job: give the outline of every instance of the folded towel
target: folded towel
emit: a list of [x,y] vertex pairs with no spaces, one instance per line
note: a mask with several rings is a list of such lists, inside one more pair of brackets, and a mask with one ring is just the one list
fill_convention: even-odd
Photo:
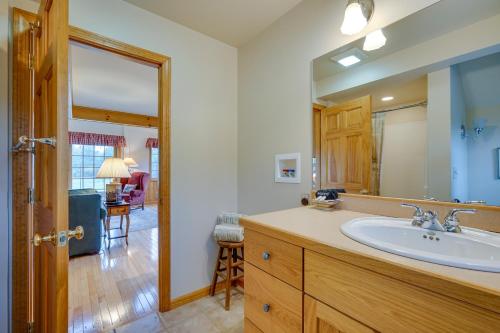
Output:
[[239,224],[239,220],[243,215],[241,214],[224,212],[223,213],[217,216],[217,224],[230,224],[237,225]]
[[230,224],[217,224],[214,230],[213,235],[216,241],[239,242],[244,241],[244,228],[238,225]]

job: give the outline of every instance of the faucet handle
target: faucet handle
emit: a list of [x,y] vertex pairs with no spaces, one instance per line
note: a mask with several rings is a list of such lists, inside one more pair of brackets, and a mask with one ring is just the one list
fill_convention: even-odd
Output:
[[415,209],[415,214],[414,212],[413,218],[412,225],[417,226],[418,226],[422,225],[424,218],[425,213],[424,212],[419,206],[414,204],[402,203],[401,206],[402,207],[412,208]]
[[476,209],[466,209],[460,208],[458,209],[454,209],[450,210],[446,217],[445,216],[443,227],[447,230],[445,231],[454,232],[461,232],[461,229],[459,225],[459,220],[457,216],[455,216],[459,213],[463,213],[472,214],[476,212]]

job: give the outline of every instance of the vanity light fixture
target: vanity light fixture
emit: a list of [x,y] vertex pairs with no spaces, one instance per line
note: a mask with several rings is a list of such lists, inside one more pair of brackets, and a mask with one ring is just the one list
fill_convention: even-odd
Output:
[[340,30],[343,34],[348,35],[352,35],[357,33],[361,31],[368,23],[373,14],[374,8],[374,4],[373,0],[348,0],[347,6],[345,10],[344,19]]
[[392,96],[384,96],[386,97],[382,97],[381,100],[382,101],[384,101],[385,102],[394,100],[394,97]]
[[372,32],[367,35],[364,42],[363,49],[365,51],[372,51],[378,49],[382,47],[386,44],[387,39],[380,28],[377,30]]

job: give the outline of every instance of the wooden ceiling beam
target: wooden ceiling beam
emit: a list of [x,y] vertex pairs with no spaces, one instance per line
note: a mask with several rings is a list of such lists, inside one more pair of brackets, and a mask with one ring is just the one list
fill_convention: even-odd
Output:
[[75,119],[89,120],[119,124],[154,128],[158,128],[158,117],[137,114],[118,111],[73,105],[72,108],[72,118]]

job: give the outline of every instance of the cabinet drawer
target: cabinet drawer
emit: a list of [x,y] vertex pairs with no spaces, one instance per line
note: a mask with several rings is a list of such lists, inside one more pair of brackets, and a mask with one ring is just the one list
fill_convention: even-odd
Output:
[[302,292],[277,279],[256,267],[248,263],[245,267],[245,317],[247,318],[264,333],[298,333],[302,332]]
[[375,331],[360,323],[352,319],[338,311],[318,301],[307,295],[304,296],[304,333],[329,333],[333,332],[352,333],[375,333]]
[[245,230],[245,259],[249,262],[276,277],[288,283],[298,289],[302,290],[302,260],[303,252],[301,247],[279,240],[251,230]]
[[500,315],[496,313],[426,290],[381,274],[370,271],[321,254],[306,250],[304,261],[304,289],[306,293],[368,326],[378,331],[385,332],[496,332],[500,326]]
[[114,216],[112,215],[117,215],[128,214],[129,212],[129,207],[127,206],[123,206],[125,207],[113,207],[108,209],[108,211],[109,215]]
[[255,326],[248,318],[245,318],[244,323],[244,333],[262,333],[262,331]]

